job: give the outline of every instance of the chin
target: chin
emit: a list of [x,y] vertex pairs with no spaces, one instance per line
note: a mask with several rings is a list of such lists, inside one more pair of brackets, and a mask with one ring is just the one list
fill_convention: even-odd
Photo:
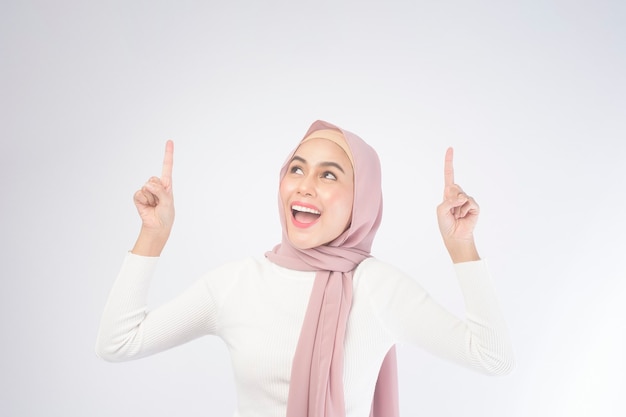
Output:
[[291,245],[298,249],[302,250],[311,249],[320,246],[320,245],[312,243],[306,242],[294,241],[293,239],[289,238],[289,243],[290,241]]
[[301,250],[310,249],[316,247],[321,245],[319,243],[306,238],[300,238],[294,237],[288,233],[287,236],[289,241],[292,246],[296,248]]
[[[316,231],[312,233],[308,233],[295,228],[288,228],[287,233],[287,237],[292,246],[298,249],[303,250],[324,246],[335,240],[341,233],[336,235],[332,234],[321,234]],[[307,229],[308,232],[312,232],[311,229]]]

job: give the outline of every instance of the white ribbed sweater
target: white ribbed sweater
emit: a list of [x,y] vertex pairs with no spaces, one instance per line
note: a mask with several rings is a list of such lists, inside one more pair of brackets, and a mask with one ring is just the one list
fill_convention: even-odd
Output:
[[[209,334],[222,338],[228,347],[233,365],[238,399],[235,417],[285,417],[291,366],[315,273],[291,270],[277,266],[266,259],[249,259],[227,264],[208,273],[186,291],[168,303],[152,311],[147,311],[146,302],[149,286],[158,258],[142,257],[128,253],[111,292],[103,314],[95,352],[106,361],[121,361],[140,358]],[[347,417],[368,417],[378,371],[385,354],[393,344],[403,342],[422,347],[437,355],[490,374],[506,374],[513,367],[513,355],[503,318],[499,309],[485,261],[456,264],[455,268],[466,303],[466,319],[461,320],[442,308],[412,279],[393,267],[374,258],[369,258],[359,265],[354,274],[353,303],[348,322],[345,340],[344,386]]]

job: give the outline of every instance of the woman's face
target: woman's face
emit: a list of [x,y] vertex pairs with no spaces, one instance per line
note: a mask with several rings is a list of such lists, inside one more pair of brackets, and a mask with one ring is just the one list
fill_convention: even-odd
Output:
[[323,245],[332,241],[347,229],[350,223],[353,203],[354,183],[353,167],[344,150],[336,143],[328,139],[314,138],[303,142],[296,151],[280,184],[280,198],[283,205],[288,238],[293,245],[300,249],[307,249]]

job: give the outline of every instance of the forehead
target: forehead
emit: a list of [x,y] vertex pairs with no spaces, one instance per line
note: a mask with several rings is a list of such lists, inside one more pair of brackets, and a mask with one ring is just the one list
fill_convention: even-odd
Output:
[[324,138],[310,138],[302,142],[295,152],[294,156],[299,156],[311,163],[320,162],[337,162],[349,169],[353,167],[350,159],[346,153],[345,149],[333,140]]

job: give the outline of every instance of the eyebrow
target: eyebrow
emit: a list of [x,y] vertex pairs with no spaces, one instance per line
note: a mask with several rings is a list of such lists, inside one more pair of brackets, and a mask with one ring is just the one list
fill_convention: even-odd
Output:
[[[343,168],[337,163],[328,161],[329,162],[322,162],[317,165],[321,166],[330,167],[334,167],[341,171],[341,172],[345,174],[345,172]],[[307,164],[307,161],[303,158],[299,156],[295,155],[291,160],[290,163],[294,162],[292,161],[298,161]]]

